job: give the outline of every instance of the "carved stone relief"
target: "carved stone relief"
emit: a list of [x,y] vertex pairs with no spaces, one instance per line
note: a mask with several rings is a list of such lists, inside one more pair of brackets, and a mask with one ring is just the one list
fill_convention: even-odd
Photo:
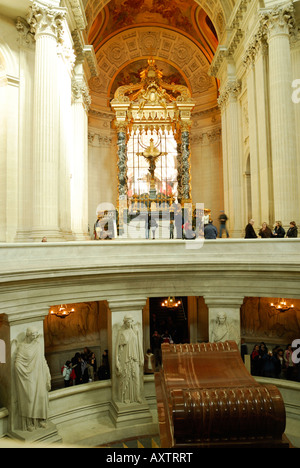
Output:
[[244,302],[241,308],[241,334],[249,340],[253,338],[253,341],[263,341],[265,340],[280,344],[287,344],[300,336],[300,300],[293,300],[294,308],[284,312],[279,311],[269,305],[271,302],[275,302],[275,298],[245,298]]
[[240,338],[239,325],[238,320],[234,317],[235,314],[231,315],[229,311],[218,311],[215,317],[212,318],[210,322],[210,339],[209,337],[210,342],[216,342],[214,343],[223,342],[229,340],[233,340],[239,343]]

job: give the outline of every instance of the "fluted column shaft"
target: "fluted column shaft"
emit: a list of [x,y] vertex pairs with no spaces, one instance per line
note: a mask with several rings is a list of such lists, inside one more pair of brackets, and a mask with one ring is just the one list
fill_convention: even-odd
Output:
[[[73,145],[72,171],[71,192],[71,200],[72,222],[71,222],[73,234],[77,240],[88,240],[88,201],[87,197],[88,189],[88,122],[87,112],[90,104],[90,98],[88,90],[84,82],[81,70],[81,65],[79,65],[80,73],[76,75],[72,85],[73,97],[73,102],[72,106],[73,112],[73,126],[74,130]],[[95,202],[95,215],[96,211],[97,202]]]
[[39,240],[45,235],[51,240],[57,240],[61,238],[59,230],[58,197],[58,146],[59,142],[58,135],[58,69],[57,42],[60,36],[63,18],[65,13],[63,9],[53,9],[36,1],[30,9],[28,20],[31,30],[35,35],[36,42],[35,65],[34,100],[33,125],[34,132],[33,139],[33,211],[32,234],[33,240]]
[[224,166],[224,181],[225,203],[225,209],[229,218],[229,223],[230,233],[232,237],[241,237],[243,229],[242,190],[241,165],[240,118],[238,95],[240,91],[240,83],[237,81],[228,82],[218,101],[222,109],[222,125],[226,133],[226,135],[223,140]]
[[297,164],[295,126],[295,118],[292,105],[291,92],[292,76],[290,42],[290,28],[293,16],[293,6],[277,7],[265,15],[266,25],[268,29],[269,57],[270,101],[271,138],[272,150],[273,179],[274,191],[274,210],[276,220],[281,220],[284,225],[288,228],[290,222],[297,216],[298,211],[297,200],[298,202]]

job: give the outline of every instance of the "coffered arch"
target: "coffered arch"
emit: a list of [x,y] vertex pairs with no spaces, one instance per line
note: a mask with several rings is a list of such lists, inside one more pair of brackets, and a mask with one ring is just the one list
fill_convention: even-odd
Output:
[[158,27],[141,27],[139,28],[133,28],[121,32],[112,37],[104,43],[97,55],[98,62],[101,72],[98,77],[93,77],[89,83],[90,89],[92,96],[96,94],[100,100],[107,102],[111,97],[110,93],[113,87],[113,84],[120,70],[124,70],[127,66],[137,61],[145,59],[145,63],[150,54],[156,59],[169,64],[175,68],[190,89],[193,97],[197,105],[201,107],[205,104],[206,108],[215,106],[217,97],[217,84],[215,79],[208,75],[209,60],[194,41],[175,31]]

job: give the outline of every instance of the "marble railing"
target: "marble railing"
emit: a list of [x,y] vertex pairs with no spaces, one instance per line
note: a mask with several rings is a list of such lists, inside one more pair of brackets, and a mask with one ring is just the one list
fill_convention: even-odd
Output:
[[157,297],[168,295],[231,297],[236,296],[285,297],[300,298],[300,239],[256,239],[252,240],[240,239],[219,239],[211,241],[155,240],[116,240],[81,242],[21,244],[0,244],[0,313],[17,314],[32,311],[46,307],[50,304],[114,299],[128,297]]
[[[95,382],[64,389],[54,391],[50,393],[50,418],[56,425],[65,445],[82,445],[95,446],[128,437],[128,426],[125,435],[122,429],[116,430],[110,422],[108,414],[111,396],[111,380],[100,382]],[[283,380],[264,378],[256,378],[260,384],[275,384],[282,395],[286,411],[286,429],[285,433],[295,448],[300,448],[300,383]],[[145,395],[148,403],[152,409],[155,422],[156,404],[156,398],[154,380],[153,376],[146,376],[145,381]],[[0,448],[2,438],[6,435],[8,412],[6,408],[0,408]],[[133,426],[130,431],[133,436],[139,435],[139,429]],[[153,422],[152,430],[158,430],[158,426]],[[89,424],[93,429],[89,430]],[[6,441],[2,439],[4,446]],[[96,420],[97,424],[92,423]]]

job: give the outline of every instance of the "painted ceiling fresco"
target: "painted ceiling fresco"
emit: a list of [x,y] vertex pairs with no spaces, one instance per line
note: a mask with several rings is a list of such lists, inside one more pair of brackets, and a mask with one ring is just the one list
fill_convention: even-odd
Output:
[[[98,9],[99,0],[91,0],[86,11],[88,26],[87,32],[89,44],[93,45],[102,75],[92,80],[90,87],[96,92],[103,92],[112,100],[115,90],[120,86],[140,82],[140,71],[144,68],[146,56],[153,56],[163,73],[165,82],[185,85],[191,88],[194,83],[193,92],[204,92],[212,85],[207,76],[207,68],[213,57],[218,44],[218,38],[214,25],[202,7],[195,0],[110,0],[104,8]],[[203,87],[203,75],[207,82]]]
[[[110,36],[119,30],[140,25],[160,25],[182,31],[188,32],[188,35],[201,37],[201,34],[196,16],[196,11],[202,10],[196,3],[189,0],[111,0],[108,4],[102,11],[99,17],[95,19],[94,24],[89,33],[89,38],[93,43],[96,52],[101,44]],[[210,24],[212,35],[216,34],[211,23]]]

